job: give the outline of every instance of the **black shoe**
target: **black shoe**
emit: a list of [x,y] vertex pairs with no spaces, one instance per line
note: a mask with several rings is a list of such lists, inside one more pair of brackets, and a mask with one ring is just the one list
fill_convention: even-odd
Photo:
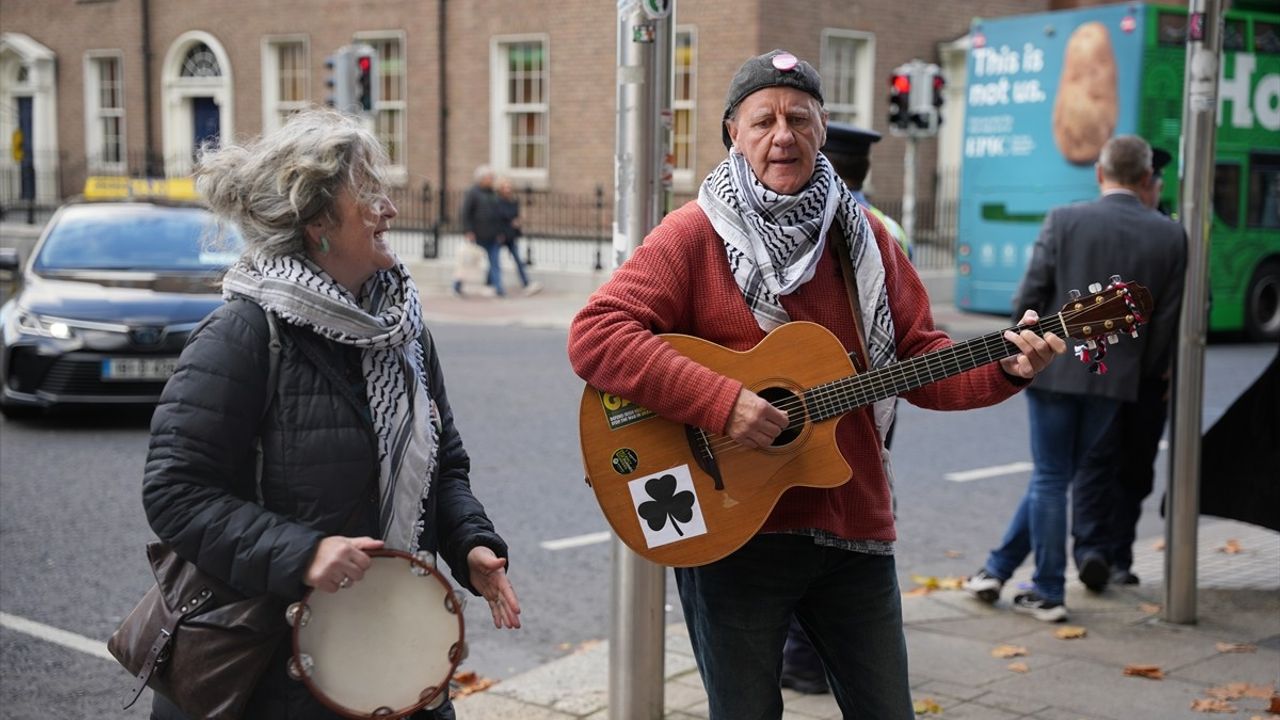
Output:
[[1127,569],[1116,569],[1112,571],[1110,582],[1116,585],[1137,585],[1140,583],[1138,576]]
[[1012,603],[1012,607],[1015,611],[1032,615],[1035,619],[1047,622],[1058,622],[1067,620],[1067,609],[1063,603],[1050,600],[1033,591],[1029,591],[1015,596]]
[[1093,554],[1086,557],[1079,568],[1079,578],[1089,591],[1099,593],[1104,590],[1111,576],[1111,567],[1101,555]]
[[825,673],[820,668],[816,671],[803,671],[784,666],[779,684],[784,688],[790,688],[799,693],[813,695],[829,693],[829,685]]
[[962,587],[965,591],[973,597],[989,604],[993,604],[998,600],[1004,581],[988,573],[984,568],[965,580]]

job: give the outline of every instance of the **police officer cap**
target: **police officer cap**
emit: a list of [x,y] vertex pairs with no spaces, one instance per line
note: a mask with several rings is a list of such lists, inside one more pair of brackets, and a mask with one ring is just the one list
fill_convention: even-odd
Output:
[[827,139],[821,151],[856,157],[870,156],[870,146],[881,139],[881,134],[873,130],[865,129],[842,123],[832,121],[827,124]]
[[[738,69],[729,86],[722,120],[727,120],[746,97],[761,89],[777,86],[791,87],[807,93],[816,98],[820,105],[824,102],[821,90],[820,76],[813,66],[784,50],[776,49],[749,59]],[[727,150],[732,146],[732,141],[722,121],[722,139]]]
[[1158,177],[1162,174],[1163,168],[1171,161],[1172,157],[1169,152],[1157,147],[1152,147],[1152,170],[1153,176]]

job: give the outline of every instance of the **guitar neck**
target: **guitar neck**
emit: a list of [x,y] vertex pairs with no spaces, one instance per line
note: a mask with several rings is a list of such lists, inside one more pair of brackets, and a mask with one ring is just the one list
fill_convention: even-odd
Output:
[[1031,326],[1018,326],[991,333],[891,365],[817,386],[806,391],[804,398],[807,414],[814,423],[835,417],[850,411],[959,374],[975,368],[1019,353],[1017,346],[1002,337],[1006,331],[1030,330],[1040,336],[1047,332],[1066,338],[1065,325],[1060,313]]

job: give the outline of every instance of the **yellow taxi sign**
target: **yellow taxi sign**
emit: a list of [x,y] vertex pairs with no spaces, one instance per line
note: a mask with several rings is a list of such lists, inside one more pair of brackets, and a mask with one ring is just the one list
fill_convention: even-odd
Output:
[[85,180],[84,199],[93,200],[163,199],[174,201],[196,201],[200,199],[195,187],[194,179],[189,177],[167,178],[132,178],[121,176],[90,176]]

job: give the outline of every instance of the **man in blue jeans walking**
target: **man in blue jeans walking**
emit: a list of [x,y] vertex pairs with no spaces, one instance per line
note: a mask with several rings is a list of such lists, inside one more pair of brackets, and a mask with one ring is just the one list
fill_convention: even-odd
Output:
[[[981,601],[995,603],[1005,582],[1030,553],[1034,558],[1033,589],[1014,595],[1012,609],[1049,622],[1066,620],[1065,587],[1068,488],[1080,464],[1110,425],[1121,403],[1136,401],[1142,377],[1163,371],[1177,331],[1186,259],[1186,242],[1182,228],[1145,205],[1140,198],[1152,175],[1152,151],[1147,142],[1135,136],[1119,136],[1107,141],[1094,168],[1102,196],[1094,201],[1057,208],[1047,215],[1013,306],[1016,313],[1032,310],[1045,317],[1067,299],[1068,290],[1105,282],[1113,275],[1144,284],[1152,294],[1153,312],[1139,338],[1106,345],[1105,373],[1091,373],[1075,362],[1052,363],[1026,391],[1033,469],[1027,493],[1018,506],[999,547],[991,551],[983,568],[965,582],[965,590]],[[1103,558],[1083,557],[1078,570],[1087,586],[1109,572]]]

